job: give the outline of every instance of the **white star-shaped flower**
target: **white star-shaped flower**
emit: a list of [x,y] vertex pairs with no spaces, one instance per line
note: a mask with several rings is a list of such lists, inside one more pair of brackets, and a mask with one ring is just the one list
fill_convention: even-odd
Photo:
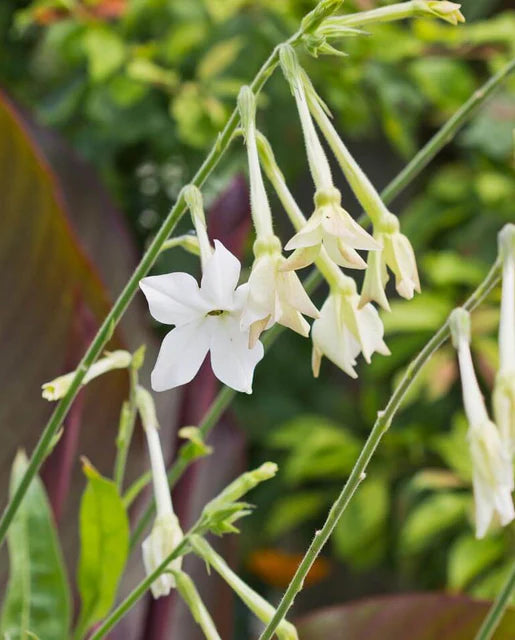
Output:
[[249,331],[240,329],[241,314],[248,295],[248,284],[237,286],[241,268],[239,260],[225,248],[221,242],[214,240],[215,249],[205,262],[200,287],[190,274],[177,272],[164,275],[146,277],[140,282],[140,286],[148,301],[150,312],[157,321],[175,326],[164,339],[151,378],[152,387],[156,392],[171,389],[190,382],[198,371],[209,351],[213,373],[222,382],[237,391],[251,393],[254,368],[263,356],[263,345],[258,341],[249,349]]

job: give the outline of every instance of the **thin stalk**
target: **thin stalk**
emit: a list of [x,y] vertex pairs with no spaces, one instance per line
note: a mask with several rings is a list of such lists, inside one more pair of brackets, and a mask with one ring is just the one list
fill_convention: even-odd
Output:
[[510,602],[510,598],[512,593],[515,588],[515,563],[514,563],[508,576],[497,597],[493,603],[478,632],[475,637],[475,640],[490,640],[498,626]]
[[122,406],[122,414],[119,435],[119,442],[117,442],[117,450],[114,468],[114,479],[117,487],[120,492],[122,491],[128,454],[134,430],[137,415],[136,398],[136,390],[138,383],[138,372],[131,362],[129,369],[130,388],[127,409],[127,418],[124,417],[125,408]]
[[[273,618],[261,635],[259,640],[271,640],[276,628],[284,618],[292,605],[296,596],[303,586],[304,581],[312,565],[318,556],[359,485],[365,479],[367,466],[378,446],[381,439],[388,429],[404,398],[414,380],[433,354],[450,336],[449,321],[447,320],[428,342],[408,367],[402,379],[394,391],[385,409],[379,413],[371,432],[339,496],[332,506],[323,527],[317,531],[294,576],[284,594]],[[501,262],[498,258],[484,280],[469,298],[463,306],[469,311],[473,310],[481,303],[500,280]]]
[[90,638],[90,640],[101,640],[115,626],[146,592],[154,581],[166,570],[170,562],[181,555],[185,553],[189,538],[194,531],[193,529],[186,534],[182,540],[173,551],[163,561],[159,566],[135,587],[127,597],[105,620],[96,630]]
[[457,132],[475,113],[486,100],[515,69],[515,58],[509,62],[477,90],[469,98],[414,157],[406,167],[392,181],[381,194],[384,201],[388,201],[394,198],[412,179],[412,171],[418,174],[425,168],[441,149],[455,136]]

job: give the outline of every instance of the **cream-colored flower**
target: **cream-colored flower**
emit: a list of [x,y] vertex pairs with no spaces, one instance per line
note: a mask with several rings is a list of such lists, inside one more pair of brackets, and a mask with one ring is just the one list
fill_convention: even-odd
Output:
[[308,265],[316,260],[323,246],[333,261],[337,264],[344,267],[361,269],[366,268],[366,263],[356,250],[367,250],[374,251],[380,248],[379,243],[354,220],[341,206],[341,194],[335,187],[323,190],[318,190],[315,195],[315,210],[305,226],[284,246],[286,250],[295,250],[285,263],[282,269],[299,269]]
[[254,261],[248,283],[248,296],[241,318],[242,328],[246,330],[250,328],[249,347],[253,346],[263,330],[270,328],[275,323],[281,324],[306,337],[309,335],[310,325],[304,318],[302,314],[315,318],[319,317],[319,312],[310,299],[295,271],[286,271],[282,269],[285,259],[278,250],[260,254]]
[[356,292],[354,282],[349,278],[345,289],[336,289],[330,293],[320,312],[320,318],[314,322],[312,330],[313,349],[312,362],[314,377],[318,376],[322,357],[325,356],[351,377],[357,378],[355,370],[357,356],[362,353],[366,362],[370,362],[372,354],[376,352],[386,355],[391,354],[383,339],[384,331],[382,322],[376,309],[370,303],[359,309],[359,297]]
[[445,0],[423,0],[420,3],[420,15],[432,15],[442,19],[456,26],[459,23],[465,22],[465,18],[460,10],[461,4],[456,3]]
[[395,275],[396,289],[399,295],[407,299],[413,298],[414,292],[420,293],[420,283],[414,251],[408,238],[400,232],[398,218],[389,212],[385,220],[378,226],[380,230],[373,235],[383,248],[374,255],[369,254],[367,270],[364,281],[360,304],[363,305],[371,301],[375,301],[386,309],[390,309],[383,289],[388,279],[388,267]]
[[450,317],[450,323],[453,345],[457,349],[465,413],[469,424],[468,437],[473,469],[473,484],[475,504],[476,538],[483,538],[492,524],[498,521],[503,527],[515,518],[515,513],[511,493],[513,489],[513,470],[509,454],[503,445],[497,427],[489,418],[474,370],[470,349],[470,320],[468,312],[464,309],[454,309]]

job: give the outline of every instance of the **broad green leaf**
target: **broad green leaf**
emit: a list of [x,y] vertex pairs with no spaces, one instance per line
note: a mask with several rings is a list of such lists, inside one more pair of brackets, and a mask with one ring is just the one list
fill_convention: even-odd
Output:
[[466,493],[441,492],[428,497],[415,507],[409,514],[402,530],[400,540],[400,548],[402,553],[407,554],[419,552],[435,541],[441,533],[453,527],[464,520],[469,508],[471,497]]
[[100,82],[106,79],[120,68],[126,57],[126,49],[123,40],[112,30],[105,26],[93,26],[88,28],[84,36],[83,43],[88,59],[88,66],[90,75],[93,81]]
[[382,316],[386,334],[396,331],[402,332],[417,331],[433,331],[439,327],[446,319],[452,308],[452,303],[444,299],[433,294],[423,293],[408,301],[394,300],[391,304],[391,312]]
[[315,491],[302,491],[294,494],[281,497],[275,502],[267,521],[266,528],[267,534],[273,538],[275,538],[291,530],[319,513],[321,509],[326,507],[329,497],[327,492]]
[[[513,559],[513,554],[510,554],[507,562],[493,569],[483,578],[477,582],[470,591],[474,597],[493,600],[499,593],[502,587],[505,583],[512,569]],[[515,604],[515,590],[510,599],[510,603],[513,607]]]
[[[37,476],[32,482],[14,518],[8,533],[9,567],[9,578],[0,625],[0,634],[12,640],[28,640],[30,636],[45,639],[67,638],[70,621],[70,611],[69,588],[58,538],[49,503],[41,481]],[[23,452],[18,452],[12,468],[10,491],[12,495],[28,465],[27,458]]]
[[501,537],[490,536],[478,541],[472,534],[468,534],[459,538],[453,545],[450,551],[448,559],[448,585],[451,589],[460,590],[466,587],[479,574],[483,572],[503,555],[505,548],[504,542]]
[[480,261],[468,256],[465,258],[457,253],[449,251],[430,252],[422,258],[422,266],[428,280],[435,285],[440,286],[459,284],[469,286],[472,288],[478,285],[485,275],[488,267]]
[[241,37],[235,37],[216,44],[206,53],[197,66],[197,77],[202,81],[210,79],[222,73],[234,62],[241,50],[243,43]]
[[119,582],[127,560],[129,547],[129,524],[127,515],[117,488],[114,482],[101,476],[89,463],[84,461],[84,472],[88,480],[82,499],[80,509],[80,538],[81,546],[78,570],[78,585],[81,598],[81,610],[78,628],[84,631],[107,614],[114,602]]
[[357,567],[364,567],[372,565],[378,561],[384,552],[387,540],[385,530],[389,507],[389,496],[388,487],[385,481],[379,477],[375,476],[366,479],[351,500],[339,521],[333,533],[333,546],[337,556]]
[[[476,601],[464,596],[452,596],[441,593],[429,594],[403,594],[391,596],[381,596],[343,605],[327,607],[309,614],[295,622],[301,640],[470,640],[474,638],[489,608],[489,603]],[[513,640],[515,625],[515,610],[507,610],[491,640]]]
[[292,483],[297,483],[305,480],[317,478],[341,477],[347,474],[358,456],[361,446],[360,441],[348,430],[325,418],[311,415],[303,415],[298,418],[288,422],[278,428],[271,437],[269,443],[273,447],[291,449],[288,457],[282,468],[285,479]]

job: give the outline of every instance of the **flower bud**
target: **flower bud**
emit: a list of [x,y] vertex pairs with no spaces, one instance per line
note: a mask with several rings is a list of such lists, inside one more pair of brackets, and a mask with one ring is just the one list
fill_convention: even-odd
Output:
[[[93,364],[88,370],[81,384],[83,386],[95,378],[109,371],[117,369],[127,368],[131,365],[132,356],[128,351],[121,350],[110,352],[106,352],[105,356]],[[69,389],[76,372],[74,371],[55,379],[42,385],[42,397],[50,401],[57,400],[65,396]]]
[[[275,614],[275,609],[265,600],[245,583],[237,574],[232,571],[223,558],[216,553],[206,540],[197,535],[190,536],[190,543],[193,550],[200,557],[219,574],[248,607],[263,623],[268,624]],[[279,640],[297,640],[298,636],[295,627],[286,620],[282,620],[275,632]]]
[[[172,511],[156,518],[150,534],[142,543],[142,551],[144,564],[147,575],[150,575],[174,550],[184,537],[176,516]],[[180,570],[182,565],[182,556],[171,561],[166,570],[151,584],[151,590],[154,598],[168,595],[171,589],[175,587],[175,579],[173,574],[168,571]]]
[[446,21],[456,26],[459,22],[465,22],[465,19],[460,10],[461,4],[444,0],[421,0],[416,2],[417,14],[423,16],[429,15],[437,17]]
[[206,640],[221,640],[213,621],[202,600],[191,578],[185,573],[179,570],[175,570],[174,575],[176,586],[181,596],[187,605],[194,619],[200,626],[205,636]]
[[200,251],[201,260],[203,268],[208,260],[213,254],[213,250],[207,234],[206,221],[204,212],[202,195],[199,189],[195,185],[191,184],[185,186],[183,190],[183,197],[190,211],[191,217],[195,228]]

